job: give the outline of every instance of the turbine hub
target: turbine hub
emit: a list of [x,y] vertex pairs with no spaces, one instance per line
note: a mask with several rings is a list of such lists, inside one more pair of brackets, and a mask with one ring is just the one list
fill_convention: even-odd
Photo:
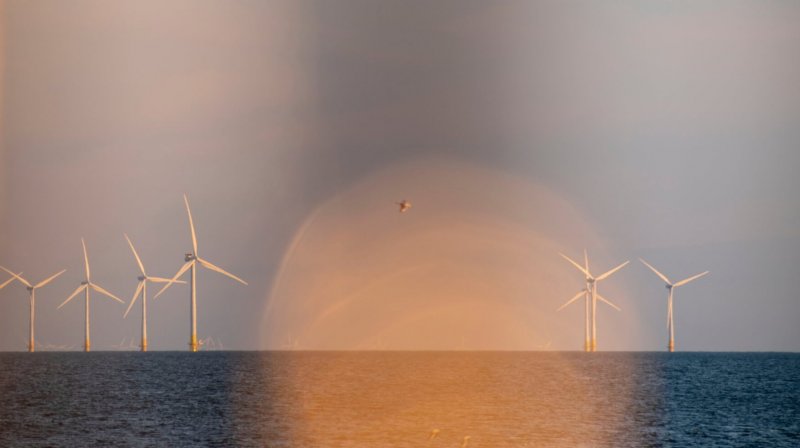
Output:
[[186,253],[185,256],[185,261],[188,262],[193,260],[196,258],[194,254],[190,253]]

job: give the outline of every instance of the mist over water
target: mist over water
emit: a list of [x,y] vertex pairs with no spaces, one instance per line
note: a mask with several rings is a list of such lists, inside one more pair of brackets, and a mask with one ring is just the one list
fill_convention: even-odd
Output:
[[800,354],[675,353],[479,352],[295,352],[117,353],[0,353],[0,390],[5,404],[0,408],[0,446],[122,446],[419,447],[458,447],[468,435],[470,447],[581,446],[796,446],[800,433]]

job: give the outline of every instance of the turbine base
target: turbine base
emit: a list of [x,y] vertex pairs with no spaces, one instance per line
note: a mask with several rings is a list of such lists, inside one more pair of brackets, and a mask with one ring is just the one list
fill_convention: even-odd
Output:
[[198,350],[198,344],[197,340],[196,335],[192,335],[189,343],[190,349],[190,351],[195,352],[199,351]]
[[141,344],[141,352],[147,352],[147,339],[144,339],[143,337]]
[[674,352],[674,341],[670,340],[668,344],[668,351],[670,352]]
[[91,350],[91,344],[89,340],[87,340],[85,341],[84,350],[86,352],[90,352]]

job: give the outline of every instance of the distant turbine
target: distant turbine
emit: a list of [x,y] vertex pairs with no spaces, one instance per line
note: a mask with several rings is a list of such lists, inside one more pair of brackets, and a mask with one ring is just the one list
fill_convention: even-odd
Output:
[[645,261],[640,258],[640,261],[645,265],[664,281],[668,290],[668,313],[667,317],[668,337],[668,352],[674,352],[674,333],[673,310],[673,289],[686,284],[709,273],[709,270],[677,282],[673,284],[667,277]]
[[[605,279],[629,263],[629,260],[623,263],[597,277],[592,276],[589,269],[588,254],[584,249],[584,262],[585,266],[582,266],[570,258],[563,254],[559,254],[584,274],[586,283],[585,289],[581,291],[557,310],[562,309],[582,296],[583,294],[586,299],[585,338],[584,351],[596,351],[597,344],[596,329],[596,321],[597,299],[620,311],[620,308],[601,296],[597,291],[597,283]],[[591,298],[591,337],[588,336],[589,330],[589,302]]]
[[86,279],[81,284],[63,303],[58,306],[58,310],[62,307],[83,290],[85,293],[85,336],[84,351],[89,352],[91,347],[90,340],[90,289],[93,289],[98,292],[111,298],[124,305],[124,302],[103,288],[96,284],[91,282],[90,271],[88,256],[84,240],[81,238],[85,262],[85,267]]
[[245,281],[203,259],[198,256],[198,249],[197,240],[187,196],[184,193],[184,198],[190,225],[192,240],[193,252],[185,254],[185,263],[168,283],[156,294],[155,298],[161,295],[167,288],[188,270],[191,269],[190,302],[190,306],[191,314],[190,318],[191,332],[189,345],[192,352],[198,351],[198,344],[196,328],[196,267],[197,263],[206,268],[224,275],[245,285],[248,285]]
[[0,289],[7,285],[11,280],[16,279],[25,285],[29,292],[30,302],[29,340],[28,347],[28,352],[35,352],[35,347],[34,331],[35,329],[35,290],[45,285],[66,271],[63,270],[40,282],[34,285],[30,283],[20,275],[23,273],[15,274],[4,267],[0,266],[5,271],[13,276],[13,277],[1,285],[0,284]]
[[[141,274],[138,278],[139,282],[134,295],[124,315],[125,319],[141,292],[142,300],[142,319],[141,342],[140,348],[142,352],[147,352],[147,304],[146,285],[148,281],[155,283],[169,283],[173,280],[157,277],[151,277],[146,274],[143,264],[127,234],[124,234],[140,269]],[[174,282],[184,284],[187,282],[178,280]]]

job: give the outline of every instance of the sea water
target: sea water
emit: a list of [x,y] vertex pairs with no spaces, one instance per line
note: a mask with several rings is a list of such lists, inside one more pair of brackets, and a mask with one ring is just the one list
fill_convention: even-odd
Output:
[[440,352],[94,352],[0,353],[0,447],[34,446],[103,447],[119,446],[146,447],[252,446],[257,447],[562,447],[738,446],[800,447],[800,354],[768,353]]

